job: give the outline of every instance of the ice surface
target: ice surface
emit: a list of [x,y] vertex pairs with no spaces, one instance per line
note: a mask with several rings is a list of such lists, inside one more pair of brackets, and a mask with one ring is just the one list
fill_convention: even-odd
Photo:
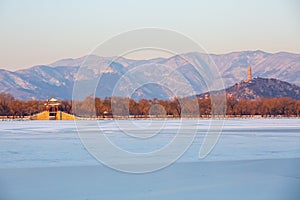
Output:
[[118,172],[106,167],[100,166],[55,167],[37,168],[4,169],[0,170],[0,200],[37,200],[41,199],[46,200],[70,200],[129,199],[136,200],[145,199],[180,200],[184,199],[195,200],[201,199],[210,200],[270,200],[280,200],[284,199],[293,200],[299,200],[300,194],[299,190],[300,180],[300,159],[287,159],[239,161],[200,162],[182,163],[178,163],[159,171],[153,173],[141,174],[130,174]]
[[[211,199],[300,199],[300,119],[231,119],[225,121],[223,132],[217,144],[211,153],[204,160],[198,160],[199,150],[211,120],[188,120],[189,126],[183,127],[186,134],[193,130],[197,129],[197,136],[191,146],[177,162],[169,167],[155,172],[143,174],[129,174],[116,171],[102,165],[88,152],[82,144],[73,121],[14,121],[0,122],[0,199],[8,200],[27,199],[85,200],[91,199]],[[110,120],[98,121],[100,127],[91,127],[89,121],[84,121],[87,131],[96,131],[100,128],[114,144],[126,150],[137,153],[151,151],[162,148],[170,142],[178,130],[181,120],[154,121],[140,120],[133,121],[123,120],[121,125],[131,129],[132,122],[145,129],[139,133],[144,134],[147,139],[133,138],[121,131],[114,121]],[[164,123],[164,128],[155,135],[150,131],[155,123]],[[156,159],[164,159],[164,155]]]
[[[243,160],[282,158],[300,158],[300,119],[233,119],[225,121],[222,134],[217,144],[211,153],[203,160],[199,160],[199,151],[206,133],[210,124],[210,120],[189,120],[189,127],[178,125],[183,123],[179,120],[154,120],[150,122],[147,120],[135,120],[134,123],[144,128],[137,134],[145,135],[149,133],[157,132],[157,134],[145,139],[135,138],[127,135],[129,128],[134,129],[134,126],[130,120],[123,120],[117,123],[111,120],[105,120],[99,121],[99,126],[95,127],[91,127],[88,121],[84,123],[87,131],[97,131],[101,130],[115,145],[125,150],[136,153],[142,153],[149,152],[160,149],[169,144],[176,134],[179,128],[185,129],[187,135],[191,131],[197,130],[197,135],[192,145],[178,161],[179,162],[216,161]],[[71,166],[86,165],[97,165],[99,162],[91,156],[82,144],[76,130],[76,124],[72,121],[10,121],[8,122],[0,122],[0,168],[27,167]],[[154,130],[155,123],[162,123],[164,123],[162,130]],[[119,123],[122,123],[122,130]]]

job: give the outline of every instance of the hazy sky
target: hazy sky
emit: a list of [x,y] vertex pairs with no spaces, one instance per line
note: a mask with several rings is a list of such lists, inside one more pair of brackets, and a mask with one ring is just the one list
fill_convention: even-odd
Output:
[[14,0],[0,0],[0,68],[15,70],[41,64],[47,64],[63,58],[74,58],[89,54],[98,44],[121,32],[144,27],[157,27],[170,29],[181,32],[199,43],[210,53],[225,53],[233,51],[250,50],[261,50],[269,52],[287,51],[296,53],[300,53],[300,1],[296,0],[209,0],[205,1],[197,0],[192,1],[186,0],[106,0],[99,1],[51,0],[46,1]]

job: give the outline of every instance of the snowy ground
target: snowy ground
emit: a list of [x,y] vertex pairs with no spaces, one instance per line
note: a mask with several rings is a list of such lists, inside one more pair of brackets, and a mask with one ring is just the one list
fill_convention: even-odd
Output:
[[[143,174],[130,174],[116,171],[102,165],[92,156],[88,152],[82,144],[77,133],[74,121],[15,121],[0,122],[0,200],[21,199],[56,199],[69,200],[106,199],[296,199],[300,199],[300,119],[231,119],[225,121],[223,132],[217,144],[211,153],[204,160],[198,160],[199,149],[211,120],[189,120],[190,127],[184,127],[186,132],[197,128],[197,135],[192,145],[178,161],[169,167],[155,172]],[[160,134],[147,141],[136,141],[122,133],[112,120],[98,122],[100,126],[110,140],[120,147],[129,151],[138,153],[152,151],[165,145],[171,140],[178,129],[179,120],[168,120]],[[136,125],[151,129],[151,123],[146,120],[136,120]],[[91,129],[88,120],[85,125]],[[156,158],[162,160],[169,155],[162,155],[166,157]],[[127,124],[126,120],[121,122]],[[152,123],[161,123],[157,121]]]

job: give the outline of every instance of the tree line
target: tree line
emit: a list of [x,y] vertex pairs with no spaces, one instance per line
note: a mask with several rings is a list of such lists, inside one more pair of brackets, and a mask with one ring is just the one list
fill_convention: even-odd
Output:
[[[144,99],[136,100],[129,98],[118,97],[96,98],[91,95],[80,101],[62,100],[59,109],[62,111],[84,117],[128,117],[182,117],[186,116],[201,117],[210,117],[212,113],[212,106],[210,98],[175,98],[170,100],[150,99]],[[227,97],[226,102],[226,115],[230,117],[231,116],[259,115],[263,117],[278,116],[300,116],[300,100],[285,97],[279,98],[268,98],[252,100],[244,99],[238,99],[234,97]],[[0,116],[21,117],[34,115],[45,110],[45,101],[37,100],[28,100],[26,101],[15,99],[12,95],[4,93],[0,93]]]

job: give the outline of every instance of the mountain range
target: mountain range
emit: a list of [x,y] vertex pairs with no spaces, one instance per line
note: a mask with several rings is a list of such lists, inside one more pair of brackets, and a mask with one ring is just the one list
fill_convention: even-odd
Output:
[[[121,57],[113,58],[113,63],[111,57],[103,57],[92,55],[74,59],[63,59],[47,65],[41,65],[17,71],[11,71],[0,69],[0,92],[13,94],[17,99],[46,99],[51,97],[55,97],[59,99],[72,99],[73,86],[75,82],[82,82],[87,85],[92,84],[98,84],[97,88],[93,90],[83,88],[82,97],[94,92],[97,96],[102,97],[111,96],[115,86],[123,75],[138,66],[142,65],[146,66],[152,70],[155,65],[166,65],[175,69],[187,80],[197,94],[203,93],[208,90],[203,80],[189,62],[181,58],[193,59],[198,58],[215,64],[223,79],[226,88],[246,78],[248,65],[252,66],[253,77],[260,77],[278,79],[296,85],[300,86],[300,54],[296,54],[284,52],[274,53],[269,53],[258,50],[256,51],[248,51],[234,52],[226,54],[203,54],[195,52],[177,55],[167,58],[160,58],[145,60],[134,60]],[[148,84],[147,86],[137,89],[134,94],[136,98],[166,98],[169,94],[168,88],[164,88],[157,84]],[[172,85],[179,85],[182,83],[174,77],[172,81]],[[83,62],[86,70],[80,71]],[[97,82],[100,75],[101,81]],[[104,68],[103,66],[109,66]]]

